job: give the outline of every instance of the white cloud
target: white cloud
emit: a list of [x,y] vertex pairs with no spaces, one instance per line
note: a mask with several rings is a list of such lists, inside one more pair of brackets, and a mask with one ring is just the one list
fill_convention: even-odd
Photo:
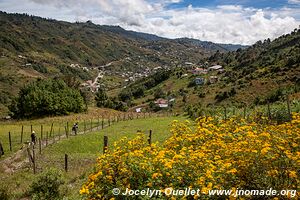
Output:
[[[133,29],[139,31],[145,31],[149,33],[155,33],[167,37],[175,38],[178,37],[188,37],[221,43],[252,44],[259,40],[270,38],[272,39],[281,35],[289,32],[298,26],[299,23],[294,18],[280,15],[280,11],[275,12],[252,9],[246,9],[239,6],[223,6],[216,9],[204,9],[191,7],[181,10],[170,10],[157,14],[160,16],[153,20],[149,20],[145,21],[144,25],[140,27],[134,27]],[[130,26],[126,26],[126,28],[132,29]]]
[[[169,9],[165,8],[171,3],[178,3],[182,0],[153,0],[149,1],[143,0],[54,0],[25,0],[21,7],[17,0],[2,0],[0,3],[0,8],[8,11],[21,12],[26,12],[45,17],[58,18],[62,20],[75,21],[84,21],[91,20],[95,23],[114,25],[119,25],[127,29],[155,34],[169,38],[188,37],[221,43],[252,44],[259,40],[270,38],[272,39],[289,32],[300,25],[299,18],[299,8],[289,8],[285,7],[281,9],[273,10],[269,8],[264,10],[252,8],[246,8],[236,5],[224,5],[213,8],[200,8],[189,6],[185,8]],[[299,2],[299,0],[289,0],[295,2]]]
[[288,0],[288,3],[293,4],[300,4],[300,0]]

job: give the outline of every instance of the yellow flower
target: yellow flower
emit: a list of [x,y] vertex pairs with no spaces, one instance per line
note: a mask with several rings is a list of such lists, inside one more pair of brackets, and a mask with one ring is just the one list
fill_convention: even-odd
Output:
[[160,176],[162,175],[159,173],[154,173],[152,176],[153,179],[155,179],[159,177]]
[[262,155],[264,155],[272,148],[268,147],[266,147],[261,150]]
[[290,171],[289,173],[289,177],[293,178],[297,178],[297,174],[296,171]]
[[234,168],[233,168],[226,173],[232,173],[233,174],[237,173],[237,170]]
[[89,189],[88,191],[87,187],[83,186],[85,187],[82,187],[81,191],[80,189],[80,193],[81,195],[85,194],[89,194]]

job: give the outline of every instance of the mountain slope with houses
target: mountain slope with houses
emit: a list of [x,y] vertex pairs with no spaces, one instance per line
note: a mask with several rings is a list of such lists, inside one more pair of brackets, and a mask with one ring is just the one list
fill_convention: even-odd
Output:
[[[293,99],[300,99],[300,30],[296,29],[289,34],[284,35],[272,41],[268,39],[260,41],[245,49],[240,48],[235,52],[224,52],[218,51],[210,57],[203,59],[198,63],[187,62],[184,66],[177,68],[170,72],[171,75],[165,80],[151,88],[146,88],[144,96],[134,99],[135,104],[154,103],[159,99],[163,99],[165,103],[170,99],[176,98],[176,103],[169,107],[169,109],[181,110],[190,105],[200,105],[204,107],[211,105],[236,105],[236,106],[272,103],[285,100],[287,94]],[[130,84],[125,90],[129,88],[137,88],[141,87],[140,82]],[[159,102],[155,105],[159,106]]]
[[[155,68],[173,68],[177,66],[182,66],[187,62],[198,63],[202,59],[212,55],[218,49],[212,48],[207,48],[198,44],[186,43],[183,44],[177,41],[159,37],[154,35],[124,30],[123,28],[115,26],[104,26],[96,25],[89,21],[82,23],[72,23],[22,14],[10,14],[0,11],[0,67],[0,110],[7,111],[7,107],[10,103],[12,98],[24,84],[38,78],[65,77],[71,76],[81,81],[93,80],[99,73],[99,66],[106,66],[100,69],[106,71],[107,77],[106,84],[113,88],[121,87],[124,80],[128,79],[134,75],[140,78],[150,73]],[[107,66],[108,63],[112,64]]]

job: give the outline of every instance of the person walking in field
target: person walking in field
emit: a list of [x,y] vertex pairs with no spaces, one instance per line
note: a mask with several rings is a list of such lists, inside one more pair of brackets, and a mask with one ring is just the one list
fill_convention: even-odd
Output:
[[72,130],[76,136],[77,134],[78,126],[78,122],[77,122],[73,125]]
[[36,138],[35,131],[32,131],[31,136],[31,140],[32,144],[36,144]]

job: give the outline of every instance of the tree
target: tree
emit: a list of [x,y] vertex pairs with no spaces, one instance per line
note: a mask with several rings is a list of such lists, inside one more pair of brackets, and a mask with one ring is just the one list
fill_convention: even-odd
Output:
[[106,93],[104,88],[99,88],[97,93],[96,94],[96,98],[95,96],[96,103],[98,107],[105,107],[106,102],[108,99],[108,97]]
[[84,100],[79,91],[75,89],[68,87],[64,81],[56,79],[50,79],[48,80],[38,80],[27,85],[21,89],[18,95],[14,100],[10,106],[10,110],[15,118],[26,118],[46,116],[66,115],[72,112],[77,113],[84,111],[86,108],[84,105]]
[[154,92],[154,98],[156,99],[165,97],[165,94],[161,88],[157,88]]
[[118,97],[121,101],[126,102],[126,101],[130,101],[132,97],[132,93],[130,89],[125,89],[127,90],[123,90],[119,93]]

